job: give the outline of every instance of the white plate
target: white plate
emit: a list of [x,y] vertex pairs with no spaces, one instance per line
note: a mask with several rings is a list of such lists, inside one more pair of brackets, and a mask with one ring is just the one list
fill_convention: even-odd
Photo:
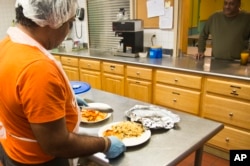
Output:
[[[151,131],[147,129],[146,128],[143,134],[142,132],[142,135],[138,137],[125,138],[121,141],[126,145],[124,146],[129,147],[139,145],[147,141],[151,136]],[[113,125],[115,125],[119,123],[122,123],[120,122],[113,122],[115,123],[111,123],[104,126],[100,128],[98,132],[98,136],[103,137],[103,131],[104,133],[107,129],[111,129]]]
[[91,124],[101,122],[109,118],[112,114],[113,113],[107,113],[107,116],[103,119],[102,119],[95,121],[84,121],[81,117],[81,122]]

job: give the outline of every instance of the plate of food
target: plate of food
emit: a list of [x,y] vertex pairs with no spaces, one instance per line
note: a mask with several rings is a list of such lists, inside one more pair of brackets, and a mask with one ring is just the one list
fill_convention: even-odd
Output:
[[107,119],[111,116],[112,113],[108,113],[102,112],[96,110],[90,109],[84,109],[84,107],[81,111],[81,122],[88,123],[97,123],[103,121]]
[[102,137],[115,136],[119,139],[124,143],[126,147],[129,147],[139,145],[145,142],[150,139],[151,135],[151,131],[143,126],[141,123],[134,122],[128,121],[122,121],[120,122],[116,122],[108,124],[100,128],[98,132],[98,136]]

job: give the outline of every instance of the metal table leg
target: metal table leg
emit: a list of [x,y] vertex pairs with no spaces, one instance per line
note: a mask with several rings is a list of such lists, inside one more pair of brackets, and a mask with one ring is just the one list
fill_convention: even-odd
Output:
[[196,150],[195,155],[195,157],[194,166],[201,166],[202,160],[203,150],[203,146],[201,147],[200,148]]

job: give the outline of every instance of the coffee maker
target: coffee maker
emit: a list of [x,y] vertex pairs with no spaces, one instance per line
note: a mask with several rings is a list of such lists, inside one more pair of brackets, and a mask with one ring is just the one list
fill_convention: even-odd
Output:
[[142,20],[137,19],[135,20],[124,20],[120,21],[112,22],[112,26],[113,30],[114,31],[116,36],[122,37],[122,39],[120,41],[120,45],[123,45],[123,50],[122,52],[120,51],[115,52],[115,56],[135,57],[138,57],[138,53],[141,52],[143,52],[143,41],[144,37],[143,32],[143,24]]

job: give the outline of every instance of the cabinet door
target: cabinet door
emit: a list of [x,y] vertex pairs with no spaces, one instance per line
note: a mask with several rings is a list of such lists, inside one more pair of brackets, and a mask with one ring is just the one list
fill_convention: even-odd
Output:
[[249,102],[233,100],[228,98],[225,98],[213,95],[206,94],[204,98],[204,101],[202,109],[203,117],[214,120],[218,121],[231,125],[243,128],[250,130],[250,124],[249,126],[250,118],[250,104]]
[[249,142],[250,137],[250,133],[229,127],[225,126],[225,128],[215,136],[211,139],[207,143],[213,146],[219,147],[223,149],[228,151],[234,149],[250,149],[250,140]]
[[124,83],[125,81],[124,76],[115,75],[106,73],[103,74],[102,84],[102,88],[105,92],[106,91],[120,95],[124,96]]
[[79,61],[79,67],[85,69],[91,70],[95,70],[100,71],[101,69],[101,61],[97,60],[82,59],[82,57]]
[[63,66],[63,68],[65,72],[69,79],[69,80],[74,81],[78,81],[79,79],[79,72],[78,67],[67,66]]
[[141,67],[133,66],[127,66],[126,70],[127,76],[128,77],[132,77],[138,79],[150,80],[151,82],[152,78],[152,69],[150,68]]
[[124,64],[120,64],[111,62],[103,62],[103,72],[108,73],[115,74],[124,75]]
[[101,89],[101,73],[99,71],[95,71],[80,69],[80,80],[86,82],[90,84],[92,88]]
[[63,56],[61,58],[61,62],[64,67],[64,65],[69,66],[78,67],[79,66],[78,62],[78,58],[77,57],[73,57]]
[[234,81],[227,79],[224,80],[220,79],[212,79],[208,78],[206,84],[206,91],[209,93],[215,93],[231,97],[242,99],[250,100],[250,88],[249,81],[242,81],[232,80]]
[[163,83],[178,86],[187,87],[185,88],[201,89],[201,84],[202,86],[201,80],[202,82],[202,78],[201,76],[192,74],[193,75],[188,74],[184,74],[179,72],[168,71],[162,70],[157,70],[156,73],[156,81],[159,83]]
[[126,87],[127,85],[126,91],[126,95],[127,97],[139,100],[146,102],[150,102],[151,104],[152,90],[152,83],[148,81],[144,81],[135,79],[126,79]]
[[154,97],[155,97],[154,101],[155,103],[153,104],[157,104],[161,105],[182,111],[198,115],[199,113],[200,94],[201,93],[196,91],[183,89],[165,85],[161,84],[156,84],[155,88]]

